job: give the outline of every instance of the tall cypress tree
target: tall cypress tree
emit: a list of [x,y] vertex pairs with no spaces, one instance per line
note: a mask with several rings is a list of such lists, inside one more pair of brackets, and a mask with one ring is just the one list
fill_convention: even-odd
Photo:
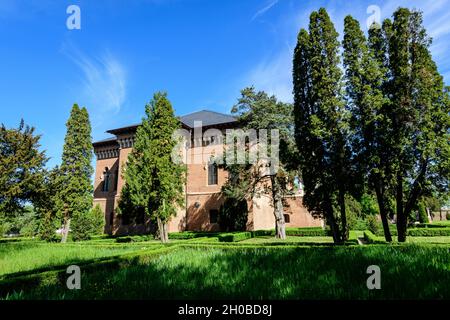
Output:
[[388,223],[388,190],[389,186],[387,182],[390,173],[388,153],[384,144],[389,123],[389,119],[386,116],[384,108],[388,103],[387,95],[382,94],[386,78],[386,71],[384,66],[385,54],[381,26],[373,24],[369,31],[370,46],[361,28],[358,21],[349,15],[345,19],[343,49],[346,82],[347,104],[352,114],[351,128],[352,132],[352,143],[355,167],[362,178],[368,180],[368,187],[376,193],[386,241],[392,241]]
[[[338,35],[325,9],[321,8],[318,12],[313,12],[310,17],[309,34],[305,29],[299,32],[297,45],[294,55],[293,77],[294,95],[294,112],[296,128],[296,141],[300,156],[300,168],[305,188],[304,203],[314,215],[324,215],[331,228],[335,242],[345,241],[348,237],[345,208],[345,195],[347,191],[350,172],[349,160],[349,151],[347,143],[348,117],[342,95],[342,73],[339,67],[340,60]],[[334,212],[338,207],[340,215]]]
[[145,108],[146,117],[142,119],[142,124],[137,130],[132,153],[130,153],[124,175],[131,200],[136,207],[142,206],[146,208],[146,212],[157,220],[160,240],[164,243],[168,241],[168,229],[167,225],[171,217],[176,214],[176,209],[184,203],[183,189],[185,176],[185,166],[174,162],[171,156],[177,143],[173,137],[174,132],[180,127],[179,120],[175,117],[171,103],[167,98],[167,94],[158,92],[154,95],[153,99]]
[[62,157],[62,162],[59,171],[59,175],[57,183],[60,187],[58,191],[56,202],[58,212],[64,227],[62,242],[66,241],[70,226],[71,219],[75,217],[74,225],[72,225],[72,229],[77,230],[78,226],[76,222],[80,216],[87,214],[92,207],[92,199],[93,187],[91,181],[91,177],[93,173],[91,162],[93,155],[93,151],[91,133],[91,127],[88,113],[85,107],[81,108],[76,104],[74,104],[69,118],[66,124],[67,130]]
[[431,40],[427,35],[423,25],[421,13],[404,8],[400,8],[395,12],[389,42],[389,65],[391,75],[392,103],[388,114],[392,123],[392,148],[395,155],[394,162],[394,179],[396,203],[398,241],[403,243],[406,239],[406,230],[408,217],[419,199],[427,189],[448,190],[448,183],[450,175],[450,136],[449,132],[450,114],[450,108],[448,90],[444,87],[443,78],[438,72],[429,50]]

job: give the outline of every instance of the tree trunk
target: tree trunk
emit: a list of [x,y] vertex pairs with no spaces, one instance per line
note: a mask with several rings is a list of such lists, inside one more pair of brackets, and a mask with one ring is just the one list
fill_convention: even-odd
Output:
[[345,196],[345,192],[342,187],[341,189],[340,187],[339,194],[339,201],[340,211],[342,223],[342,234],[341,232],[342,242],[343,242],[347,241],[349,237],[349,233],[346,216]]
[[335,217],[334,218],[333,208],[330,201],[329,198],[326,202],[325,207],[325,217],[330,226],[331,232],[332,232],[333,240],[335,244],[340,244],[342,241],[341,234],[338,225],[337,225]]
[[67,219],[69,218],[65,219],[63,228],[62,233],[61,243],[66,243],[67,241],[70,225],[70,223],[71,219]]
[[280,188],[279,184],[275,175],[271,175],[272,192],[274,212],[275,222],[275,237],[279,239],[286,239],[285,221],[283,208],[282,197]]
[[406,213],[403,209],[403,181],[401,173],[397,173],[396,199],[397,213],[397,222],[398,242],[405,242],[406,240],[407,222],[407,218]]
[[375,187],[378,204],[383,227],[385,239],[388,242],[392,242],[392,238],[389,227],[388,219],[387,214],[388,216],[388,213],[386,209],[384,198],[384,191],[379,184],[379,182],[377,182]]
[[162,243],[167,243],[169,242],[168,235],[168,227],[167,222],[163,222],[160,218],[157,218],[158,230],[159,236]]

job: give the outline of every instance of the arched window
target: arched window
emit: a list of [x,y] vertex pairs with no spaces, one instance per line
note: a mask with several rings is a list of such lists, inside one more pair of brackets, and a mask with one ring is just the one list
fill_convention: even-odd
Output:
[[108,192],[109,190],[109,184],[110,176],[110,172],[108,167],[105,167],[105,171],[103,173],[103,178],[102,191],[104,192]]
[[217,185],[218,183],[218,169],[217,164],[213,163],[212,163],[208,165],[208,185]]
[[288,214],[284,214],[285,223],[290,223],[290,215]]

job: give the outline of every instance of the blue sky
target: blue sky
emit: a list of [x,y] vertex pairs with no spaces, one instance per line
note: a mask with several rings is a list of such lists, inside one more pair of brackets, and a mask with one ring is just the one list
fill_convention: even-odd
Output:
[[[146,104],[156,90],[166,90],[178,116],[203,109],[228,112],[237,99],[241,88],[250,85],[277,95],[282,100],[291,101],[291,60],[298,30],[307,26],[310,12],[322,6],[327,8],[341,35],[345,15],[350,14],[359,19],[365,29],[366,21],[374,12],[367,9],[372,5],[379,6],[381,19],[389,17],[399,5],[423,10],[426,28],[433,39],[432,53],[446,81],[450,84],[450,0],[375,1],[313,0],[91,0],[80,1],[49,0],[0,0],[0,85],[1,111],[0,122],[9,127],[17,126],[22,117],[42,135],[42,147],[51,158],[48,167],[59,163],[65,131],[65,124],[73,102],[86,106],[90,114],[93,128],[92,136],[95,141],[107,137],[105,130],[139,122]],[[81,30],[67,30],[67,6],[75,4],[81,8]]]

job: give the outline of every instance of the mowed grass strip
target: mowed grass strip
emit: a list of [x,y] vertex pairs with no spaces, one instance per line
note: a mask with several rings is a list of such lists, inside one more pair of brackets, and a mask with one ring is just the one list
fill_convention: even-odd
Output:
[[[56,281],[52,281],[18,291],[9,293],[8,299],[450,299],[450,253],[448,247],[424,245],[372,245],[366,246],[321,247],[272,247],[250,248],[232,247],[222,248],[205,246],[200,248],[173,247],[173,251],[147,259],[143,256],[119,264],[94,266],[82,271],[82,290],[69,290],[65,288],[64,277]],[[366,284],[368,276],[366,270],[369,265],[378,265],[381,270],[381,290],[368,290]]]
[[139,246],[131,245],[87,245],[83,243],[78,244],[72,243],[63,244],[57,243],[46,243],[35,241],[28,241],[24,242],[18,242],[4,243],[0,244],[0,279],[6,275],[19,273],[39,269],[43,270],[58,266],[80,263],[84,261],[109,257],[135,251],[145,246],[145,243]]

